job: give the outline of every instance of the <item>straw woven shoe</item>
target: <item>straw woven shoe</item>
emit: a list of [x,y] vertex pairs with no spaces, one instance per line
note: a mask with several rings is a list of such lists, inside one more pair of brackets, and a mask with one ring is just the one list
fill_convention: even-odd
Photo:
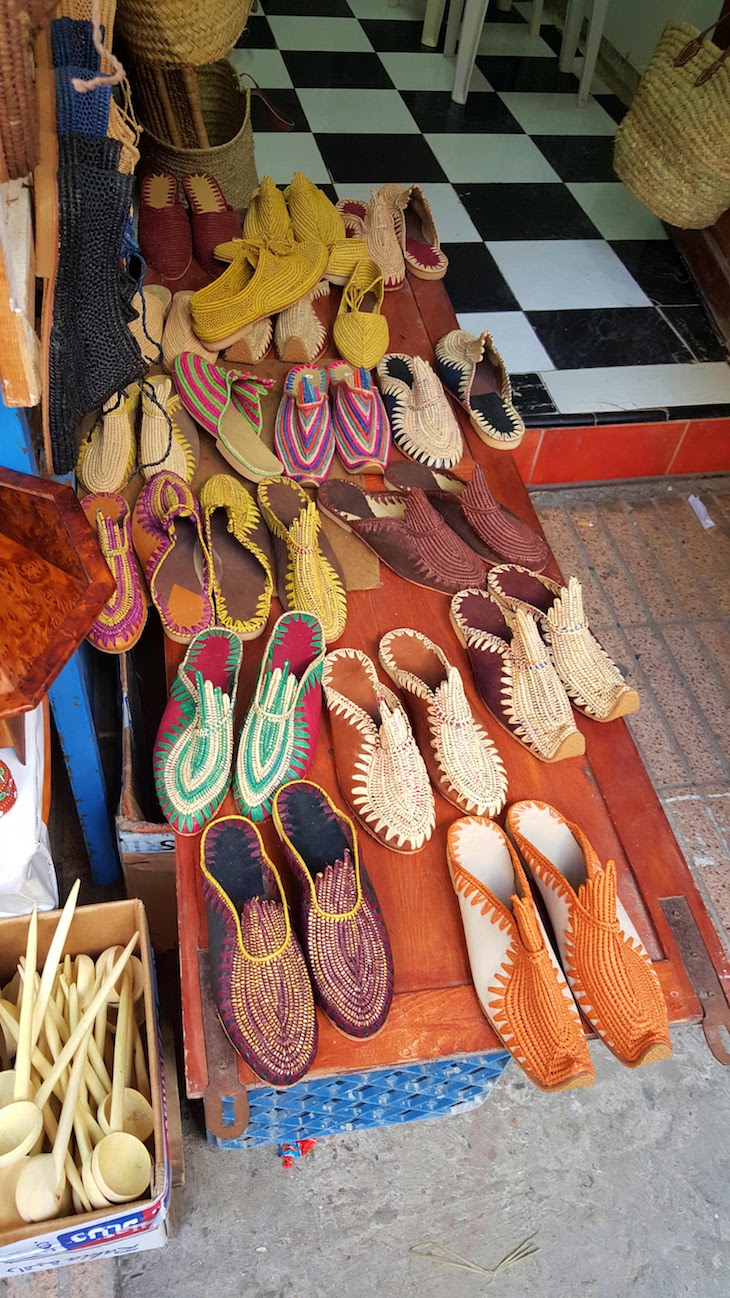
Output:
[[607,722],[637,711],[640,704],[638,693],[626,684],[619,670],[591,632],[584,612],[582,588],[576,577],[571,577],[566,586],[515,565],[503,565],[489,570],[487,585],[493,599],[505,610],[521,609],[536,619],[548,647],[553,664],[575,708],[594,720]]
[[169,173],[145,175],[141,181],[138,232],[139,245],[145,260],[169,281],[181,278],[190,267],[193,258],[192,237],[187,211],[179,199],[177,179]]
[[410,628],[400,628],[387,633],[380,641],[379,654],[381,664],[393,681],[406,695],[417,739],[433,784],[445,799],[462,810],[480,815],[496,815],[504,804],[507,792],[506,772],[495,746],[485,731],[474,719],[458,669],[450,663],[441,648],[426,636]]
[[242,233],[244,240],[264,244],[284,242],[293,243],[294,237],[290,216],[284,195],[278,188],[270,176],[264,176],[252,196],[245,216]]
[[329,247],[334,244],[345,240],[346,236],[345,224],[338,210],[325,193],[299,171],[294,173],[291,183],[284,189],[284,197],[287,204],[295,239],[300,242],[321,242]]
[[225,359],[230,361],[253,365],[257,364],[265,357],[269,350],[273,339],[274,328],[272,318],[267,316],[247,326],[236,341],[225,350]]
[[222,272],[222,266],[214,251],[216,246],[238,236],[240,231],[239,218],[227,201],[216,179],[208,173],[193,173],[184,176],[182,180],[183,189],[189,206],[194,256],[198,263],[209,276],[216,277]]
[[198,833],[218,810],[230,785],[233,750],[233,722],[238,676],[242,659],[242,643],[235,633],[220,627],[213,627],[194,636],[178,670],[158,731],[153,754],[153,770],[157,795],[166,820],[180,834]]
[[512,403],[511,383],[501,356],[494,345],[491,335],[485,331],[477,337],[463,330],[453,330],[435,345],[436,368],[442,382],[451,395],[456,398],[468,413],[473,428],[486,444],[497,450],[513,450],[521,443],[524,433],[524,422]]
[[325,279],[334,284],[344,286],[349,279],[356,265],[364,259],[369,258],[368,248],[364,240],[353,237],[339,241],[330,247],[325,273]]
[[286,1087],[298,1082],[311,1067],[316,1055],[318,1034],[313,992],[304,957],[291,925],[287,901],[279,873],[266,852],[258,829],[245,818],[230,816],[217,819],[205,829],[201,842],[202,891],[206,908],[211,985],[218,1015],[231,1044],[261,1081],[274,1087]]
[[393,998],[394,974],[390,940],[378,901],[360,854],[356,829],[348,817],[337,809],[325,791],[315,784],[299,780],[281,788],[274,802],[274,822],[294,881],[295,899],[292,907],[296,926],[306,956],[317,1001],[332,1024],[345,1035],[358,1040],[373,1036],[384,1027]]
[[237,633],[243,641],[259,637],[266,628],[273,592],[271,541],[254,499],[238,480],[229,475],[218,474],[205,481],[200,494],[200,504],[206,544],[211,566],[213,594],[217,623]]
[[163,366],[168,373],[172,372],[175,359],[185,351],[197,354],[213,365],[218,357],[218,349],[208,350],[198,339],[193,329],[190,303],[193,296],[193,291],[181,291],[174,295],[162,338]]
[[160,472],[148,481],[142,489],[135,505],[132,524],[132,537],[135,550],[141,562],[152,600],[160,615],[165,633],[176,642],[188,643],[200,632],[210,627],[214,622],[211,573],[198,505],[185,481],[170,472]]
[[325,244],[309,242],[290,245],[286,242],[264,245],[243,241],[234,259],[222,275],[211,284],[195,293],[191,301],[192,320],[196,334],[205,345],[221,350],[236,342],[248,325],[290,307],[322,278],[328,256]]
[[343,575],[328,539],[321,529],[321,519],[316,505],[296,482],[283,478],[263,481],[258,488],[258,504],[274,540],[278,581],[278,593],[281,603],[290,610],[302,610],[317,617],[323,626],[327,643],[338,639],[344,632],[347,614],[347,603]]
[[389,335],[387,320],[381,313],[383,301],[383,277],[377,264],[371,260],[365,259],[357,263],[345,287],[333,328],[333,340],[341,356],[351,364],[368,370],[374,368],[388,349]]
[[358,649],[344,648],[331,652],[325,659],[322,682],[324,697],[329,713],[338,783],[347,803],[366,831],[389,850],[407,853],[417,852],[431,836],[435,826],[435,804],[426,766],[413,735],[407,713],[397,696],[378,678],[374,663]]
[[325,349],[327,341],[327,328],[317,313],[314,303],[329,296],[330,290],[329,284],[324,278],[297,302],[277,316],[274,334],[276,352],[279,359],[292,364],[297,363],[310,364],[317,360]]
[[483,589],[464,589],[451,602],[450,620],[458,640],[466,648],[481,698],[497,722],[541,761],[554,762],[585,753],[585,739],[576,727],[570,701],[550,659],[533,617],[523,611],[504,612]]
[[194,476],[199,457],[199,440],[194,421],[182,407],[179,396],[172,390],[172,379],[163,375],[152,375],[144,383],[142,389],[142,413],[139,444],[139,467],[145,480],[151,478],[155,473],[170,470],[189,484]]
[[374,384],[370,372],[364,368],[356,369],[345,362],[333,361],[328,367],[332,396],[332,414],[336,447],[343,465],[349,473],[384,473],[391,451],[391,437],[389,421],[381,396]]
[[93,493],[116,493],[124,487],[134,470],[136,458],[135,423],[140,401],[140,389],[138,383],[110,398],[104,405],[101,417],[81,444],[76,465],[76,472],[87,491]]
[[463,453],[463,439],[460,427],[441,385],[431,366],[419,357],[391,352],[383,358],[377,367],[377,377],[391,424],[393,439],[400,450],[411,459],[436,469],[449,469],[458,463]]
[[442,251],[431,208],[420,186],[414,185],[404,191],[398,184],[386,184],[380,192],[391,208],[395,230],[400,242],[406,267],[414,277],[426,280],[439,280],[445,276],[448,266],[448,260]]
[[541,921],[522,866],[504,831],[490,819],[469,816],[451,824],[447,838],[447,858],[453,886],[459,902],[474,985],[481,1007],[501,1040],[533,1083],[543,1091],[560,1091],[592,1085],[594,1070],[577,1008]]
[[604,867],[580,827],[565,819],[555,808],[535,800],[512,804],[507,813],[506,827],[536,882],[548,912],[565,974],[581,1012],[611,1051],[627,1066],[634,1067],[671,1056],[667,1010],[661,987],[649,957],[617,893],[616,864],[610,859]]
[[401,240],[394,221],[392,197],[386,196],[385,190],[394,187],[385,187],[379,191],[371,190],[371,198],[368,203],[355,199],[341,199],[337,207],[348,230],[358,238],[365,242],[368,257],[380,267],[386,291],[396,290],[402,287],[405,279],[405,264]]
[[299,365],[290,370],[285,380],[276,418],[274,434],[274,446],[287,476],[302,483],[317,486],[327,478],[334,457],[335,441],[329,401],[329,376],[326,368],[306,365]]
[[157,285],[146,285],[132,300],[132,309],[138,314],[129,324],[130,332],[139,346],[141,354],[147,365],[159,364],[166,320],[171,309],[172,295],[168,288]]
[[87,638],[94,647],[106,653],[122,653],[133,647],[139,639],[146,623],[148,603],[138,562],[132,547],[130,508],[122,496],[114,493],[94,493],[83,498],[81,504],[116,583],[115,591],[89,630]]

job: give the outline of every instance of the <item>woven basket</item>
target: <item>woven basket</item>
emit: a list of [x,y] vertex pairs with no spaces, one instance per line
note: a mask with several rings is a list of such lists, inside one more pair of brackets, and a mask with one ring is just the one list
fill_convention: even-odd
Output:
[[681,228],[703,228],[712,225],[730,205],[730,64],[725,62],[726,55],[702,33],[686,23],[666,24],[660,42],[615,138],[614,167],[618,176],[645,206],[662,220]]
[[[160,71],[136,60],[130,72],[136,111],[144,130],[140,146],[146,171],[171,173],[181,180],[184,175],[200,172],[210,173],[217,180],[229,204],[236,209],[245,209],[257,184],[251,116],[251,93],[240,86],[235,70],[224,60],[197,69],[195,74],[200,108],[210,147],[200,147],[182,70]],[[179,142],[172,143],[171,124]]]
[[117,0],[117,30],[136,57],[162,67],[176,67],[182,65],[199,66],[213,62],[226,56],[235,44],[245,27],[252,0],[207,0],[203,3],[187,0]]

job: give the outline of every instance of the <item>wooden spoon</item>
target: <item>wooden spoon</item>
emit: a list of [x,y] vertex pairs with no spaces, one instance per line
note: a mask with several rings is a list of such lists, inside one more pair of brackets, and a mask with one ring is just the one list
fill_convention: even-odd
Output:
[[121,1203],[140,1198],[149,1187],[152,1170],[150,1154],[140,1139],[123,1130],[124,1108],[124,1082],[127,1064],[127,1051],[131,1048],[130,1023],[132,992],[131,980],[125,976],[121,989],[113,1065],[110,1131],[93,1150],[91,1168],[95,1182],[104,1196],[112,1202]]
[[[132,1072],[134,1033],[136,1026],[130,988],[127,988],[126,1004],[127,1021],[124,1042],[126,1050],[125,1069],[123,1083],[123,1109],[121,1129],[143,1142],[149,1138],[154,1129],[154,1120],[153,1111],[148,1099],[141,1093],[128,1084]],[[113,1101],[113,1089],[112,1094],[106,1097],[97,1110],[98,1123],[105,1135],[111,1132],[111,1113]],[[124,996],[119,1007],[114,1065],[116,1070],[117,1051],[119,1044],[121,1018],[125,1001]],[[132,979],[128,969],[124,974],[128,982]]]

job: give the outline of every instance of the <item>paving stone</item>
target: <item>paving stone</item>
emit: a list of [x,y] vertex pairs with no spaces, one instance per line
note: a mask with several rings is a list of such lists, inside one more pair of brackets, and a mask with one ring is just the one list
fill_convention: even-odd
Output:
[[609,600],[619,624],[642,623],[647,619],[647,611],[636,588],[627,573],[620,556],[603,526],[598,510],[592,508],[568,507],[567,512],[588,554],[592,568]]
[[700,868],[720,866],[730,870],[730,861],[724,841],[711,815],[707,801],[702,794],[690,788],[677,791],[664,796],[663,801],[686,859],[690,865]]
[[561,507],[541,503],[556,493],[541,493],[534,501],[540,522],[553,552],[556,556],[565,577],[575,575],[580,580],[584,595],[584,607],[590,623],[593,627],[600,628],[614,625],[615,619],[608,603],[601,591],[594,574],[583,553],[571,523]]

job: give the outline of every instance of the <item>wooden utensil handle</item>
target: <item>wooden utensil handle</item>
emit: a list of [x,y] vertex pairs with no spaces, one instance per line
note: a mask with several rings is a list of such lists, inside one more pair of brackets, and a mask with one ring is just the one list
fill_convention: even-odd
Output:
[[29,924],[27,941],[18,1038],[15,1067],[14,1101],[30,1099],[30,1075],[32,1048],[32,1026],[34,995],[34,984],[37,961],[37,908],[34,907]]

